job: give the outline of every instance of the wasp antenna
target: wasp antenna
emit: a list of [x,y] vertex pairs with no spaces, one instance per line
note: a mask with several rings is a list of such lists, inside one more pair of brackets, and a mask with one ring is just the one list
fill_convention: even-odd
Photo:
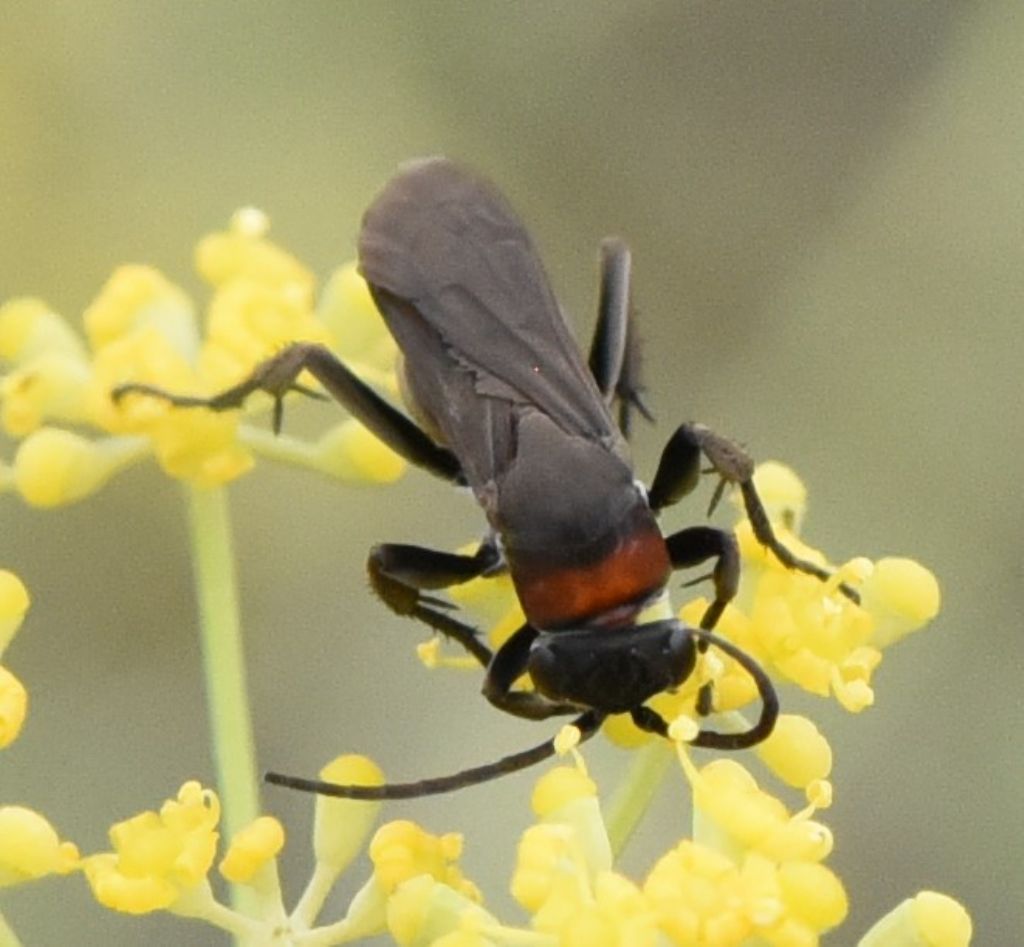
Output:
[[[376,786],[341,785],[324,781],[291,776],[274,772],[266,772],[263,780],[269,784],[330,797],[375,801],[409,799],[441,794],[484,783],[529,767],[555,755],[555,737],[522,752],[511,754],[491,763],[468,769],[443,777],[430,778],[408,783],[395,783]],[[588,711],[571,722],[580,732],[581,743],[595,734],[606,716],[595,711]]]
[[690,743],[700,747],[732,750],[748,748],[765,740],[773,731],[779,712],[778,698],[771,680],[760,664],[744,651],[725,639],[704,629],[689,628],[691,634],[724,652],[735,660],[755,682],[762,704],[761,713],[756,723],[748,730],[735,733],[724,733],[702,729]]

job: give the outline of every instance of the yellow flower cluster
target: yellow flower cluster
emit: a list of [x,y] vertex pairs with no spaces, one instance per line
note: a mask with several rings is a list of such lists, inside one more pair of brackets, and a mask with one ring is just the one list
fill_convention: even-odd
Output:
[[[146,811],[114,825],[109,834],[113,850],[82,858],[82,867],[96,899],[108,908],[135,915],[163,910],[208,922],[254,944],[307,945],[341,944],[388,931],[401,943],[422,943],[423,929],[450,929],[470,913],[483,923],[497,923],[479,907],[480,891],[462,876],[457,864],[463,842],[454,834],[434,836],[410,821],[389,822],[376,831],[367,848],[374,869],[340,921],[319,926],[315,922],[334,883],[360,853],[375,822],[380,804],[317,797],[314,832],[315,868],[305,892],[291,912],[286,911],[278,879],[276,860],[284,845],[284,830],[276,819],[263,815],[235,834],[218,866],[221,875],[234,884],[249,888],[255,896],[252,913],[235,910],[218,901],[208,878],[216,857],[220,808],[216,794],[190,781],[157,811]],[[374,763],[360,756],[342,756],[323,769],[320,777],[352,784],[377,785],[384,779]]]
[[[481,892],[458,868],[463,840],[455,834],[433,835],[409,820],[386,823],[371,838],[367,850],[373,869],[339,921],[317,923],[331,889],[360,853],[378,815],[380,804],[317,797],[313,838],[315,867],[305,891],[292,911],[285,908],[276,861],[286,841],[278,820],[263,815],[235,834],[218,866],[222,877],[254,894],[253,910],[232,909],[216,898],[209,876],[216,859],[220,805],[216,795],[196,782],[185,783],[174,800],[115,824],[110,831],[111,851],[81,857],[37,812],[18,806],[0,807],[0,886],[81,868],[97,900],[108,908],[134,915],[163,910],[207,922],[253,944],[326,945],[349,943],[386,932],[405,947],[726,947],[757,943],[777,947],[812,947],[847,915],[847,897],[840,880],[822,863],[832,850],[832,833],[812,816],[830,803],[828,745],[807,719],[784,715],[760,751],[765,762],[788,783],[805,789],[811,804],[794,814],[761,787],[735,759],[719,758],[698,769],[680,748],[680,763],[693,789],[693,836],[673,842],[640,882],[617,872],[595,785],[581,766],[558,766],[539,778],[532,797],[537,821],[522,834],[511,882],[512,894],[530,918],[527,926],[507,925],[482,906]],[[936,892],[920,892],[882,919],[860,942],[860,947],[900,947],[917,944],[963,947],[970,942],[971,922],[962,905]],[[344,755],[321,770],[320,778],[342,784],[381,785],[384,775],[366,758]],[[0,575],[0,641],[8,642],[29,603],[23,585],[7,573]]]
[[[818,862],[831,850],[829,832],[807,818],[808,810],[791,818],[779,801],[762,793],[740,764],[721,760],[698,771],[684,758],[684,766],[694,785],[694,805],[704,820],[703,841],[683,839],[661,856],[642,883],[635,883],[613,870],[610,848],[593,784],[573,768],[556,768],[539,781],[533,805],[541,821],[523,835],[512,893],[533,916],[532,928],[550,934],[555,945],[659,945],[734,947],[755,938],[778,947],[816,943],[818,934],[837,925],[846,915],[846,896],[838,879]],[[562,797],[556,805],[549,804],[553,795]]]
[[[61,841],[56,831],[44,816],[29,808],[18,805],[0,805],[0,887],[6,887],[37,879],[52,874],[66,874],[79,866],[79,852],[73,844]],[[8,747],[19,735],[27,713],[27,691],[18,678],[0,663],[0,750]],[[29,595],[22,582],[11,572],[0,569],[0,658],[19,628],[30,604]]]
[[[512,894],[530,918],[526,926],[506,925],[482,906],[482,894],[458,869],[463,840],[455,834],[435,836],[409,820],[386,823],[371,837],[367,850],[373,869],[339,921],[318,925],[317,920],[332,886],[359,854],[373,828],[380,804],[318,797],[314,838],[316,865],[305,892],[291,912],[285,907],[277,875],[277,858],[284,844],[284,831],[274,818],[262,816],[236,834],[219,865],[223,877],[254,892],[253,909],[243,913],[216,900],[209,878],[216,854],[220,808],[216,795],[193,781],[184,784],[175,799],[116,824],[109,832],[113,850],[80,860],[97,901],[112,909],[136,915],[161,910],[205,921],[251,943],[320,947],[348,943],[387,932],[402,947],[732,947],[755,943],[781,947],[812,947],[845,917],[848,902],[840,881],[821,862],[831,851],[831,833],[813,818],[813,805],[793,815],[776,799],[761,790],[740,764],[720,759],[698,770],[683,752],[680,760],[693,788],[696,823],[695,838],[674,842],[639,883],[617,872],[595,787],[580,765],[555,767],[537,780],[532,802],[536,820],[521,836],[511,883]],[[951,897],[924,891],[887,914],[859,943],[859,947],[898,947],[915,944],[966,947],[972,925],[966,911]],[[0,810],[0,885],[77,867],[77,852],[36,815],[9,807]],[[368,759],[346,755],[323,769],[321,777],[348,783],[379,784],[383,776]],[[6,854],[12,849],[21,853],[17,863]]]
[[[220,413],[174,409],[159,398],[132,396],[114,404],[109,393],[125,382],[148,384],[178,394],[206,396],[248,377],[254,366],[290,341],[317,341],[333,347],[366,381],[394,394],[394,344],[352,264],[342,267],[331,277],[317,302],[313,277],[297,260],[267,239],[267,219],[256,210],[238,211],[227,231],[209,235],[198,244],[195,264],[212,292],[201,334],[191,298],[160,273],[149,266],[128,265],[118,268],[83,314],[84,340],[40,299],[16,298],[0,307],[0,360],[10,367],[0,381],[0,422],[7,433],[20,441],[13,463],[0,469],[0,488],[16,490],[28,503],[45,508],[76,501],[99,489],[122,468],[151,454],[169,475],[202,487],[228,483],[251,468],[256,452],[348,480],[392,481],[402,473],[405,463],[352,419],[344,419],[311,444],[292,437],[276,438],[246,424],[238,411]],[[245,414],[267,409],[269,402],[255,397]]]
[[[788,570],[757,542],[747,521],[736,528],[744,563],[743,578],[730,622],[731,637],[768,668],[813,694],[834,696],[844,708],[855,713],[872,704],[871,674],[881,661],[881,650],[924,626],[937,614],[940,604],[939,586],[933,574],[915,561],[906,558],[854,559],[836,569],[833,580],[824,586],[814,578]],[[828,567],[825,556],[801,542],[796,532],[805,512],[805,490],[793,471],[777,462],[760,464],[754,477],[782,541],[798,554]],[[859,607],[835,592],[842,580],[858,589],[862,600]]]

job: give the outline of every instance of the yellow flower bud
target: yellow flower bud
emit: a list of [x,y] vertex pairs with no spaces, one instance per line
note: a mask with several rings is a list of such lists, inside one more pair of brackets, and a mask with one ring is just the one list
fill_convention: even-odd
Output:
[[563,808],[579,800],[596,798],[597,792],[596,785],[584,772],[575,767],[559,766],[547,772],[537,780],[531,799],[531,806],[535,814],[542,819],[550,818]]
[[158,461],[168,475],[192,481],[196,486],[211,487],[227,483],[248,471],[253,465],[252,455],[234,439],[238,421],[236,417],[229,414],[178,411],[166,414],[162,421],[153,429],[155,453]]
[[[360,852],[364,841],[376,821],[380,808],[380,802],[336,798],[316,795],[313,843],[316,860],[340,874]],[[375,763],[367,757],[356,755],[343,755],[336,758],[320,770],[320,779],[342,785],[380,786],[385,782],[383,773]]]
[[[235,381],[247,375],[254,365],[289,343],[298,340],[330,342],[329,334],[311,315],[307,290],[297,284],[280,285],[259,281],[235,281],[224,284],[216,293],[211,301],[207,316],[207,339],[200,363],[205,375],[221,382],[231,380],[224,376],[233,360]],[[214,363],[222,366],[217,373],[210,370]]]
[[940,607],[940,590],[934,574],[914,560],[903,558],[887,558],[879,560],[873,573],[862,588],[862,606],[871,613],[874,619],[874,631],[872,643],[881,649],[888,646],[907,634],[918,629],[935,617]]
[[15,298],[0,306],[0,359],[21,366],[44,356],[61,355],[83,363],[87,355],[83,343],[64,318],[55,313],[41,300],[30,298]]
[[755,780],[737,761],[722,758],[713,761],[702,768],[693,788],[694,806],[744,847],[754,847],[788,822],[788,814],[782,802],[759,789]]
[[265,238],[269,232],[270,226],[269,216],[259,208],[251,206],[247,206],[238,209],[232,214],[229,224],[229,228],[232,233],[251,238]]
[[312,296],[314,281],[312,274],[290,254],[264,237],[269,226],[266,217],[247,209],[235,214],[230,231],[211,234],[201,239],[195,254],[196,266],[202,277],[213,286],[220,287],[233,283],[246,282],[290,290],[307,303]]
[[96,300],[84,311],[83,318],[87,336],[93,350],[98,351],[110,344],[134,333],[155,330],[164,338],[174,342],[179,351],[187,355],[195,352],[197,335],[193,306],[187,295],[151,266],[126,265],[118,268],[107,281]]
[[613,858],[610,843],[597,796],[596,786],[586,773],[577,767],[559,766],[544,774],[536,783],[531,802],[533,810],[543,822],[564,826],[570,830],[576,859],[591,878],[611,869]]
[[62,353],[53,352],[41,355],[5,378],[0,385],[0,398],[2,402],[2,421],[4,429],[14,437],[24,437],[49,420],[81,422],[87,419],[85,396],[90,378],[88,364],[82,359]]
[[45,818],[32,810],[19,806],[1,806],[0,811],[0,888],[36,879],[52,873],[64,874],[74,870],[79,865],[79,854],[77,848],[69,842],[61,842],[55,830]]
[[844,920],[848,911],[848,902],[846,894],[840,881],[830,870],[819,864],[808,862],[793,861],[783,863],[779,869],[779,879],[790,916],[802,921],[815,931],[826,931],[836,926]]
[[878,921],[858,943],[858,947],[967,947],[972,938],[972,923],[969,914],[961,904],[949,896],[934,891],[922,891],[913,898],[907,899]]
[[269,816],[263,816],[256,819],[235,834],[219,867],[222,876],[233,883],[248,883],[263,866],[276,857],[283,847],[285,840],[284,829],[278,820]]
[[18,737],[27,713],[28,693],[17,677],[0,664],[0,749],[6,748]]
[[19,578],[12,572],[0,569],[0,655],[5,650],[19,628],[30,605],[30,599],[26,588]]
[[466,928],[470,931],[497,924],[496,920],[477,903],[465,894],[452,888],[429,875],[418,875],[404,882],[389,898],[387,908],[387,925],[396,942],[404,947],[431,947],[440,939]]
[[563,825],[538,824],[528,827],[520,839],[511,886],[512,895],[525,909],[534,914],[541,910],[550,897],[560,874],[574,870],[572,859],[572,831]]
[[804,788],[814,781],[824,779],[830,774],[832,765],[832,754],[828,743],[812,721],[799,715],[781,714],[770,737],[757,746],[755,750],[760,759],[781,779],[790,786]]
[[16,487],[26,502],[37,507],[48,508],[80,500],[101,488],[118,470],[138,454],[138,444],[127,439],[92,441],[72,432],[55,428],[41,428],[20,443],[15,459],[14,472]]
[[358,272],[355,263],[348,263],[334,271],[324,288],[316,314],[336,339],[338,355],[347,360],[357,360],[362,364],[389,370],[394,366],[397,350],[396,344],[377,310],[365,281]]

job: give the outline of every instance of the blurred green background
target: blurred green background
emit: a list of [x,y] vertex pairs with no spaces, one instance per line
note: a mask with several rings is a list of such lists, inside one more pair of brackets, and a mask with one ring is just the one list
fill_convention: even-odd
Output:
[[[1024,923],[1022,712],[1022,305],[1024,301],[1024,22],[1015,3],[899,2],[283,3],[7,2],[0,72],[0,297],[34,293],[75,319],[119,262],[150,262],[204,299],[190,262],[194,242],[246,203],[268,211],[276,238],[322,275],[351,256],[361,211],[402,159],[437,152],[459,157],[500,183],[531,227],[581,337],[593,321],[598,240],[615,232],[631,241],[650,396],[660,424],[637,432],[637,469],[649,477],[662,443],[679,420],[699,419],[800,470],[812,493],[806,536],[834,556],[910,554],[934,568],[943,584],[944,611],[930,629],[888,653],[877,677],[877,705],[856,719],[825,703],[813,711],[836,748],[833,865],[849,886],[852,916],[830,943],[852,944],[879,914],[923,887],[955,894],[973,911],[977,945],[1019,944]],[[0,801],[35,805],[87,851],[103,847],[108,823],[158,803],[189,776],[212,779],[180,493],[148,465],[76,507],[37,513],[6,497],[0,563],[22,575],[35,598],[28,622],[4,659],[32,691],[31,717],[20,740],[2,756]],[[453,546],[478,535],[482,521],[471,501],[415,472],[386,492],[349,488],[266,464],[232,489],[260,764],[307,775],[338,751],[371,752],[396,779],[443,773],[537,742],[552,728],[504,718],[477,696],[478,677],[424,672],[411,647],[422,635],[371,599],[362,571],[366,549],[380,539]],[[2,894],[2,908],[27,945],[221,943],[210,929],[167,918],[121,918],[94,907],[82,884],[44,883]],[[435,829],[467,833],[466,869],[511,920],[506,888],[518,833],[528,822],[528,774],[448,797],[390,807]],[[686,789],[673,778],[625,862],[635,877],[687,824]],[[268,790],[264,801],[295,833],[284,864],[292,897],[307,875],[308,799]],[[597,740],[587,757],[608,788],[628,757]],[[705,494],[667,517],[670,527],[702,518]]]

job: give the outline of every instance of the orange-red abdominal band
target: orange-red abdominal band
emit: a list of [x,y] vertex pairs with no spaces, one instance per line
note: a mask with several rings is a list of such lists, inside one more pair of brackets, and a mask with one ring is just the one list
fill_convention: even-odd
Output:
[[664,540],[657,527],[634,530],[601,559],[581,566],[563,565],[543,567],[541,563],[514,563],[511,571],[521,605],[530,624],[539,629],[553,629],[606,624],[610,627],[630,622],[644,602],[663,588],[672,569]]

